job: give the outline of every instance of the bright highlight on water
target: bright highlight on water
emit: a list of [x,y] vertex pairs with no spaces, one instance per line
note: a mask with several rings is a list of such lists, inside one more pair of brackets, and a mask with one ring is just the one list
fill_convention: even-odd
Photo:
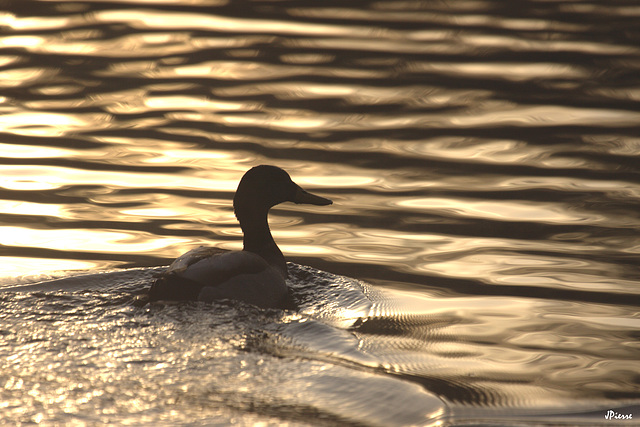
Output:
[[[213,425],[634,425],[640,417],[638,376],[640,155],[638,4],[634,1],[355,1],[347,2],[194,0],[153,2],[132,0],[93,2],[67,1],[5,2],[0,10],[0,299],[0,383],[2,424]],[[280,203],[269,210],[267,229],[282,256],[271,249],[251,274],[279,284],[267,308],[242,298],[221,299],[210,289],[190,300],[138,304],[174,261],[173,271],[199,280],[212,266],[190,262],[212,248],[242,254],[246,235],[234,213],[234,194],[243,175],[257,165],[278,165],[303,189],[324,199],[313,204]]]

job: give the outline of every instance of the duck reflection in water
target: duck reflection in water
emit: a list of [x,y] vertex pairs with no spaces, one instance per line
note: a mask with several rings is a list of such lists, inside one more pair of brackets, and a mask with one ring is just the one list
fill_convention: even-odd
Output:
[[175,260],[168,269],[152,285],[148,294],[148,301],[182,301],[189,300],[210,302],[214,300],[225,299],[240,300],[264,308],[288,308],[292,306],[288,288],[285,281],[288,276],[286,263],[283,255],[272,237],[268,223],[268,212],[271,207],[287,201],[321,206],[333,204],[331,200],[309,193],[293,182],[287,172],[275,166],[262,165],[250,169],[241,179],[233,200],[234,211],[244,235],[242,251],[227,251],[213,247],[200,247],[184,254]]

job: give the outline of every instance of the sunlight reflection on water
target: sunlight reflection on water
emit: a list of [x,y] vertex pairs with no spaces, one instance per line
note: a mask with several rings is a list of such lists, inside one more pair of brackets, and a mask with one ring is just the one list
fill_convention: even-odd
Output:
[[605,220],[601,215],[589,215],[569,211],[560,204],[543,203],[494,201],[489,202],[481,201],[426,198],[398,201],[398,205],[404,207],[423,210],[444,210],[454,216],[458,215],[483,218],[493,218],[503,221],[521,221],[571,223],[579,222],[596,223]]
[[63,230],[41,229],[33,229],[17,227],[4,226],[0,227],[3,244],[16,247],[25,246],[33,246],[44,249],[54,249],[64,251],[77,251],[88,250],[88,245],[92,245],[92,250],[98,253],[122,252],[123,248],[127,246],[129,253],[144,252],[152,252],[157,249],[187,243],[189,239],[165,238],[155,238],[145,233],[127,233],[120,231],[72,229],[68,228]]
[[[467,424],[504,424],[514,414],[547,415],[532,422],[590,425],[576,414],[637,402],[637,269],[640,193],[638,184],[639,50],[634,35],[639,8],[621,3],[456,1],[450,2],[383,1],[324,7],[312,3],[228,2],[224,0],[123,2],[39,2],[37,12],[10,2],[1,14],[0,97],[0,251],[2,287],[65,275],[48,271],[158,266],[201,244],[240,250],[243,238],[233,212],[232,199],[240,177],[249,167],[263,163],[281,165],[303,187],[334,201],[332,206],[279,205],[269,215],[274,237],[289,260],[372,282],[376,287],[292,264],[290,281],[304,308],[287,316],[222,304],[211,311],[203,306],[131,307],[128,292],[108,292],[104,286],[78,293],[3,294],[0,336],[9,352],[3,360],[8,421],[69,423],[84,414],[89,423],[185,423],[191,420],[273,424],[321,421],[327,424],[435,424],[452,419]],[[156,270],[115,270],[129,288],[146,287]],[[541,408],[570,409],[576,418],[553,418]],[[74,282],[78,286],[102,280],[99,275]]]

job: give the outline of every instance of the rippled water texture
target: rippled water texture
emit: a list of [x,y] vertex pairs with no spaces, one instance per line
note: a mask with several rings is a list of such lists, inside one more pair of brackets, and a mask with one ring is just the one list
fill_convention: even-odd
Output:
[[[264,1],[5,1],[0,1],[0,281],[0,397],[2,422],[174,424],[412,425],[459,424],[631,424],[640,419],[640,301],[638,259],[640,252],[640,3],[636,1]],[[335,201],[331,207],[280,205],[269,216],[275,238],[291,264],[290,285],[301,308],[294,312],[266,311],[232,303],[135,307],[131,301],[171,259],[201,244],[239,249],[242,237],[230,204],[238,181],[246,169],[264,163],[280,165],[302,186]],[[633,419],[605,420],[609,410]]]

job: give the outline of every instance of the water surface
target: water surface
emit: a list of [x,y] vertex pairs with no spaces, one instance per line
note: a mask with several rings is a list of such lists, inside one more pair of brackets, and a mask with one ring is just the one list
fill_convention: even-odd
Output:
[[[0,325],[0,388],[4,422],[174,424],[415,425],[494,423],[611,425],[607,410],[640,418],[639,308],[640,102],[640,3],[633,1],[284,2],[204,0],[200,1],[3,2],[0,14],[0,284],[4,289]],[[242,237],[230,204],[238,181],[246,169],[263,163],[281,166],[302,186],[335,202],[328,207],[283,204],[272,210],[270,221],[275,238],[291,264],[291,286],[302,309],[294,312],[264,311],[234,303],[134,307],[130,302],[171,259],[202,244],[240,249]]]

